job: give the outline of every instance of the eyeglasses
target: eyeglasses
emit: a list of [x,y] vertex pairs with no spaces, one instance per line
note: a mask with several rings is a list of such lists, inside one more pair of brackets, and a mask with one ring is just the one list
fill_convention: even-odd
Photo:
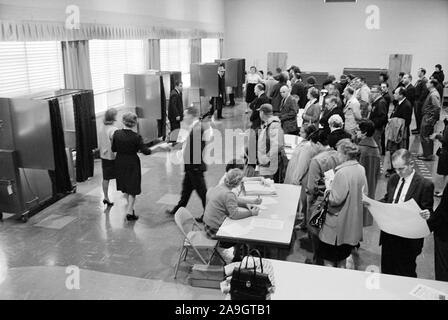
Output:
[[408,166],[404,167],[398,168],[394,168],[396,172],[402,172],[406,170],[407,168],[408,170]]

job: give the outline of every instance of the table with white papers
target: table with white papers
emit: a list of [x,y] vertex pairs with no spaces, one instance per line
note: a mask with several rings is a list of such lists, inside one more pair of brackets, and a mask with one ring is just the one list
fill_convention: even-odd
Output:
[[277,196],[262,196],[263,201],[258,216],[253,216],[243,219],[237,220],[226,218],[216,235],[218,240],[239,243],[249,243],[265,245],[272,245],[282,247],[289,246],[291,242],[301,187],[299,186],[284,184],[275,184]]
[[[373,300],[420,299],[415,295],[410,294],[413,291],[441,292],[448,296],[448,282],[421,279],[346,269],[336,268],[284,261],[266,259],[272,264],[274,271],[275,285],[276,291],[271,297],[272,300],[334,300],[338,299],[351,300]],[[421,286],[416,291],[417,286]]]

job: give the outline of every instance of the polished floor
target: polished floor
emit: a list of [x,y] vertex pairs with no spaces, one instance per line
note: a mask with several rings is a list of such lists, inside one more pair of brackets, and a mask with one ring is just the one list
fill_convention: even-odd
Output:
[[[189,264],[183,264],[179,270],[178,279],[174,281],[174,267],[178,257],[182,237],[172,218],[165,210],[172,208],[179,198],[182,175],[182,167],[169,161],[167,153],[159,153],[148,156],[141,156],[142,166],[142,194],[137,198],[136,212],[141,218],[133,224],[124,220],[124,209],[125,201],[121,194],[115,191],[115,184],[111,183],[111,198],[116,204],[108,210],[102,203],[100,161],[95,161],[95,176],[86,182],[78,184],[76,193],[68,196],[34,216],[26,224],[11,217],[0,224],[0,299],[220,299],[224,298],[218,290],[189,287],[187,279]],[[354,261],[356,270],[364,270],[369,266],[380,266],[379,230],[375,225],[364,229],[364,239]],[[225,108],[223,121],[212,125],[221,132],[225,129],[247,128],[247,116],[244,112],[245,105],[242,103],[233,108]],[[424,252],[419,256],[417,272],[420,278],[434,279],[433,246],[432,235],[425,240]],[[296,240],[287,260],[304,263],[311,255],[303,233],[298,231]],[[224,165],[213,164],[206,173],[207,186],[215,186],[224,172]],[[69,266],[76,266],[80,271],[79,289],[70,290],[67,284],[71,275]],[[416,161],[415,169],[431,179],[435,163]],[[187,208],[196,216],[201,215],[202,207],[197,195],[193,194]],[[378,199],[384,194],[386,179],[382,177],[377,190]],[[419,152],[419,138],[413,136],[411,150],[415,153]],[[230,158],[238,147],[225,145],[226,157]],[[188,260],[193,261],[195,256],[190,256]]]

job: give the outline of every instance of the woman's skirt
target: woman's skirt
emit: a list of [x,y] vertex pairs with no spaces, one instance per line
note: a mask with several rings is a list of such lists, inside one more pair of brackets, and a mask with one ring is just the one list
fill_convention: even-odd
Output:
[[140,160],[137,155],[123,155],[117,154],[117,157],[115,161],[115,167],[117,190],[118,190],[131,195],[139,195],[141,192],[141,169]]
[[335,245],[331,245],[321,241],[319,241],[319,243],[318,248],[316,253],[319,258],[333,262],[338,262],[343,260],[350,256],[352,249],[356,246],[354,246],[347,244]]
[[256,97],[254,89],[255,89],[256,84],[252,83],[248,83],[246,87],[246,103],[251,103]]
[[111,180],[116,178],[115,169],[115,160],[101,159],[102,164],[102,168],[103,180]]
[[442,148],[439,156],[437,170],[437,174],[442,175],[448,175],[448,148]]

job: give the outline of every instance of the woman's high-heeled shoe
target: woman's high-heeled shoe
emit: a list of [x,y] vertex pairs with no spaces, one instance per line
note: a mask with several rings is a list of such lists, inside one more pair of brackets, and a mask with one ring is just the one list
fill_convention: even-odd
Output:
[[108,206],[113,206],[114,204],[114,203],[109,201],[105,199],[103,200],[103,204],[104,204]]
[[135,221],[139,219],[139,216],[135,215],[135,211],[134,210],[132,216],[131,214],[127,214],[126,217],[127,220],[130,221]]

